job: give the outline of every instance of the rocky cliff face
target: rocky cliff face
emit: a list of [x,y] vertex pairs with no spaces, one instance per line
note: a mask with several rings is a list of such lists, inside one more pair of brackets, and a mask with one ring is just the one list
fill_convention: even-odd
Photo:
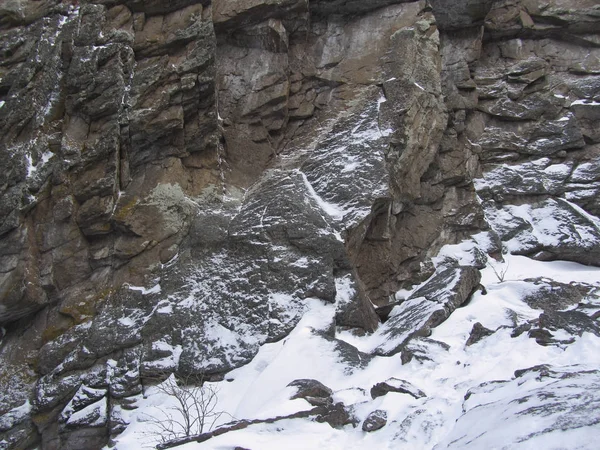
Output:
[[[544,261],[560,259],[591,265],[600,264],[600,9],[594,0],[498,0],[478,1],[200,0],[146,1],[131,0],[29,1],[9,0],[0,5],[0,323],[3,335],[0,350],[0,447],[5,448],[100,448],[126,428],[124,414],[147,380],[168,372],[220,376],[251,361],[263,344],[280,340],[296,326],[314,298],[334,305],[335,314],[326,338],[341,345],[334,330],[346,327],[388,336],[369,352],[378,355],[408,354],[408,342],[441,323],[476,290],[488,254],[500,259],[503,250]],[[480,235],[469,256],[432,260],[444,246],[465,241]],[[373,305],[401,308],[382,326]],[[427,281],[404,302],[396,293]]]

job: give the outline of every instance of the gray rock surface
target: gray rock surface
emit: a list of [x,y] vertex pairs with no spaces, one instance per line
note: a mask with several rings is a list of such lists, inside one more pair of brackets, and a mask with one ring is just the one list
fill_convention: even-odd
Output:
[[[173,372],[217,377],[253,359],[262,344],[284,338],[300,320],[310,299],[336,304],[335,326],[375,332],[380,322],[374,308],[395,302],[394,292],[425,283],[407,299],[395,306],[378,332],[390,338],[374,352],[426,361],[430,352],[445,351],[442,345],[423,337],[467,300],[479,283],[485,255],[475,255],[470,266],[431,262],[440,249],[486,229],[510,252],[543,260],[564,259],[594,266],[600,263],[600,112],[600,18],[595,1],[299,0],[84,0],[71,2],[7,0],[0,5],[0,266],[0,439],[8,448],[99,449],[126,426],[121,410],[132,406],[146,378]],[[544,313],[526,330],[541,343],[567,346],[571,335],[598,333],[595,305],[585,288],[540,280],[527,302]],[[321,333],[350,368],[366,367],[373,357],[328,333]],[[354,421],[343,405],[332,405],[324,420],[338,428]]]
[[[598,370],[579,370],[578,366],[556,367],[543,366],[519,371],[513,380],[492,382],[477,387],[470,390],[463,404],[463,414],[459,417],[452,433],[440,444],[440,448],[463,448],[468,441],[472,445],[484,445],[501,440],[504,445],[536,445],[542,442],[547,442],[555,434],[585,429],[593,429],[598,424],[598,416],[596,410],[598,403]],[[475,418],[488,417],[499,426],[490,425],[480,426],[484,423]],[[514,387],[528,382],[527,389],[515,395]],[[516,426],[516,421],[526,421],[530,426],[524,427]],[[581,392],[587,393],[582,397]]]
[[473,325],[473,326],[468,339],[465,345],[468,346],[475,344],[485,337],[492,335],[495,332],[485,327],[480,323],[478,322]]
[[569,284],[560,283],[542,278],[524,281],[532,283],[537,289],[524,296],[523,301],[528,304],[531,308],[547,311],[557,311],[569,309],[573,306],[583,302],[591,290],[590,286],[575,283]]
[[331,389],[321,383],[317,380],[309,379],[298,379],[300,380],[295,380],[288,384],[288,386],[296,388],[297,392],[290,399],[313,397],[320,398],[330,398],[333,393]]
[[426,337],[431,333],[431,329],[440,324],[449,317],[454,310],[465,302],[479,285],[481,276],[478,270],[470,266],[459,266],[455,267],[441,268],[428,282],[411,294],[408,299],[392,310],[390,317],[380,328],[379,332],[386,337],[386,341],[375,349],[376,354],[389,356],[402,351],[404,346],[414,337],[422,336]]
[[[486,206],[486,214],[493,228],[497,230],[511,252],[530,255],[542,259],[563,259],[598,265],[597,246],[598,212],[594,166],[597,152],[595,132],[589,127],[594,120],[595,76],[592,61],[598,56],[595,48],[568,43],[575,39],[582,44],[597,32],[598,18],[592,2],[580,1],[567,4],[552,1],[542,5],[532,2],[497,2],[492,8],[485,19],[485,32],[490,37],[473,72],[479,101],[476,109],[483,114],[474,116],[467,128],[471,140],[481,146],[484,176],[476,182],[476,187]],[[553,228],[544,244],[531,235],[539,232],[539,225],[548,226],[555,220],[560,221],[561,226]],[[506,210],[515,215],[513,226],[506,227]],[[545,224],[525,213],[528,206],[535,217],[539,214]]]
[[565,200],[550,198],[549,199],[527,205],[514,205],[508,204],[498,209],[492,208],[487,209],[487,213],[501,239],[506,242],[507,249],[515,254],[531,255],[534,259],[549,260],[560,259],[574,261],[589,265],[598,265],[600,254],[600,231],[598,218],[589,214],[577,206]]
[[382,410],[376,410],[371,412],[364,421],[362,425],[362,430],[367,432],[371,432],[376,431],[382,428],[386,425],[387,421],[387,413]]
[[352,416],[351,412],[346,409],[343,403],[337,403],[327,408],[327,409],[324,413],[317,416],[316,421],[320,423],[327,423],[333,428],[337,429],[341,429],[347,425],[351,425],[356,426],[357,420]]
[[391,392],[407,394],[416,399],[426,397],[425,393],[407,381],[394,378],[391,378],[387,380],[376,384],[372,387],[370,392],[373,399],[383,396]]

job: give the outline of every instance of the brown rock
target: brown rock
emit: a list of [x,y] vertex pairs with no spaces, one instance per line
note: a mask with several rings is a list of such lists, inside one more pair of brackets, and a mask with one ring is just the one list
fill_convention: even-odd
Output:
[[476,322],[473,326],[468,339],[465,345],[470,346],[478,342],[482,339],[493,334],[495,332],[485,327],[480,323]]
[[375,410],[370,413],[364,421],[362,426],[362,430],[366,432],[371,432],[376,431],[384,427],[387,423],[387,412],[383,410]]
[[305,398],[309,397],[316,398],[330,398],[332,394],[332,390],[316,380],[310,379],[298,379],[300,380],[295,380],[288,384],[288,386],[297,388],[297,392],[289,399]]

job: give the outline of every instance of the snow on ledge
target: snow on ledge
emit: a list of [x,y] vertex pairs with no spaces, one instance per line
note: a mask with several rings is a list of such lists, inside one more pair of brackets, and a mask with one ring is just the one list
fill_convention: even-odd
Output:
[[148,289],[140,286],[137,286],[127,285],[128,289],[131,290],[141,292],[143,296],[144,295],[156,294],[161,293],[161,288],[160,284],[157,284],[152,287]]

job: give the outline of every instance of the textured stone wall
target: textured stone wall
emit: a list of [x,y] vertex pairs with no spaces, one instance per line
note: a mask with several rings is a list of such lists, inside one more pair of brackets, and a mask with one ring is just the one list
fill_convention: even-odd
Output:
[[[261,344],[283,338],[301,318],[307,297],[337,303],[336,325],[372,331],[379,323],[372,304],[386,305],[395,292],[432,276],[431,259],[443,245],[458,242],[488,227],[485,217],[500,217],[527,202],[531,215],[506,222],[494,245],[519,241],[512,250],[542,259],[565,259],[591,264],[600,262],[598,234],[585,214],[599,215],[600,10],[594,0],[506,1],[173,0],[7,1],[0,4],[0,322],[3,335],[0,347],[0,437],[9,449],[41,445],[44,449],[99,448],[125,427],[123,415],[147,379],[172,371],[218,376],[252,359]],[[546,216],[554,214],[567,226],[558,240],[544,241],[534,232]],[[483,171],[494,176],[474,183]]]

